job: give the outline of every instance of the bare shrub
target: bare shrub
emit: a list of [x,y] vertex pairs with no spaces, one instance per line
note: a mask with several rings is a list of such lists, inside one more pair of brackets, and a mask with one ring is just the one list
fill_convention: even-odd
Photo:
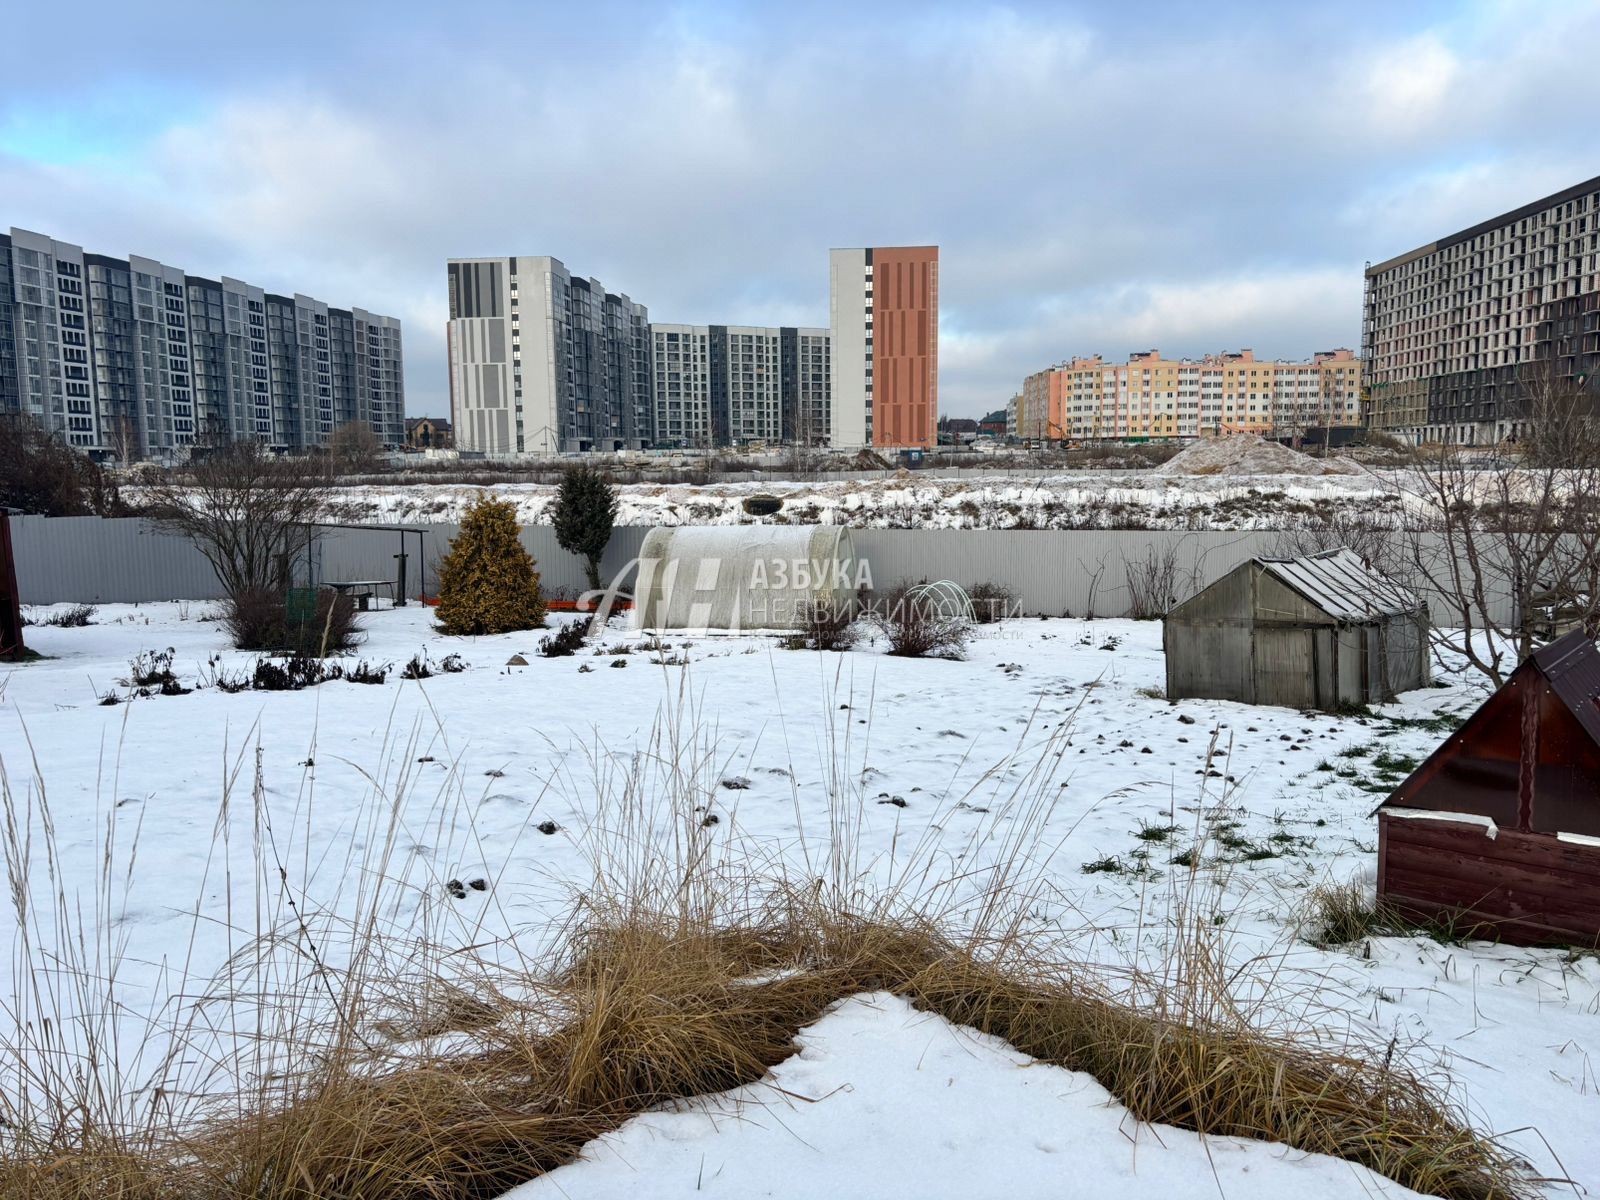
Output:
[[353,683],[371,685],[382,685],[392,667],[392,663],[370,663],[364,659],[359,661],[343,673],[344,680]]
[[791,649],[843,652],[852,648],[859,639],[859,631],[856,625],[860,610],[855,602],[844,603],[807,601],[801,604],[799,629],[785,640],[785,645]]
[[121,681],[123,685],[138,688],[157,688],[169,685],[177,685],[178,679],[171,669],[176,651],[170,647],[163,651],[141,651],[130,663],[129,677]]
[[237,648],[321,657],[354,649],[363,639],[353,599],[329,589],[318,589],[314,609],[301,621],[290,614],[287,592],[265,587],[251,587],[225,600],[221,603],[221,620]]
[[1019,606],[1019,599],[1016,592],[1009,586],[991,581],[982,581],[967,589],[972,605],[975,622],[982,624],[996,623],[1017,614]]
[[1275,540],[1274,553],[1284,557],[1301,557],[1343,547],[1351,550],[1365,562],[1383,569],[1391,566],[1397,532],[1385,518],[1363,510],[1341,505],[1327,505],[1312,514],[1304,516],[1293,526],[1280,532]]
[[1140,620],[1161,618],[1178,603],[1179,575],[1179,559],[1176,544],[1159,547],[1151,545],[1142,561],[1125,560],[1124,565],[1130,616]]
[[279,660],[261,658],[256,662],[251,679],[251,689],[261,691],[297,691],[344,677],[342,667],[316,657],[296,655]]
[[940,597],[928,591],[925,584],[901,584],[888,593],[881,603],[875,602],[873,620],[889,642],[889,654],[901,657],[962,659],[971,633],[970,611],[957,612]]
[[540,655],[546,657],[566,657],[575,655],[584,645],[587,635],[587,622],[580,620],[564,623],[555,632],[540,639],[537,650]]
[[97,610],[95,606],[87,605],[75,605],[64,610],[48,614],[34,621],[28,622],[40,626],[64,628],[85,627],[93,623],[92,618]]
[[325,450],[336,469],[345,474],[373,471],[380,465],[384,449],[382,442],[369,424],[361,421],[352,421],[335,428],[328,437]]

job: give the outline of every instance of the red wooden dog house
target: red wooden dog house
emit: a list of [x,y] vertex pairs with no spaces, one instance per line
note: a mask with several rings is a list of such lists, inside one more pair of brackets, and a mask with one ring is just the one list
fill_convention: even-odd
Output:
[[1379,898],[1405,915],[1490,929],[1503,940],[1520,943],[1600,944],[1600,653],[1582,631],[1573,631],[1535,653],[1379,807]]

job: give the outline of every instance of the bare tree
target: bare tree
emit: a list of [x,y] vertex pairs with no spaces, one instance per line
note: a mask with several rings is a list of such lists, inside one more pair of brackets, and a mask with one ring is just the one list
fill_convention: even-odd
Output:
[[1293,558],[1340,548],[1349,548],[1366,562],[1384,569],[1390,569],[1395,533],[1392,521],[1382,513],[1375,513],[1363,508],[1329,504],[1301,518],[1295,525],[1280,532],[1274,546],[1275,553]]
[[326,459],[275,457],[257,442],[241,440],[182,468],[153,475],[144,489],[149,506],[147,516],[160,527],[187,536],[205,556],[231,599],[262,591],[281,592],[291,584],[293,565],[305,552],[316,534],[316,523],[328,517],[331,475]]
[[326,445],[327,453],[337,468],[348,473],[357,473],[370,471],[376,467],[383,452],[383,445],[369,424],[359,421],[352,421],[335,428],[329,436]]
[[1519,399],[1525,433],[1522,443],[1522,459],[1529,467],[1541,469],[1582,469],[1594,466],[1600,458],[1600,396],[1583,381],[1560,375],[1551,360],[1541,360],[1529,368],[1521,382]]
[[23,512],[49,516],[119,516],[126,512],[113,478],[85,453],[71,446],[61,434],[50,432],[28,416],[0,416],[0,507],[15,508]]
[[1512,469],[1480,463],[1469,448],[1445,447],[1416,453],[1411,466],[1394,477],[1410,511],[1409,527],[1398,539],[1399,568],[1436,596],[1447,611],[1434,613],[1434,646],[1456,652],[1497,686],[1542,642],[1570,628],[1583,627],[1592,637],[1600,632],[1600,424],[1593,419],[1592,399],[1539,364],[1523,381],[1524,465]]

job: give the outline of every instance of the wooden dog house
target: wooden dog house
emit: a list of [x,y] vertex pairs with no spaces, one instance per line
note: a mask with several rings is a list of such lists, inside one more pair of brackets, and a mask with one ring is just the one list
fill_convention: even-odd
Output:
[[1538,650],[1378,808],[1379,840],[1379,899],[1406,915],[1489,928],[1507,942],[1594,945],[1600,942],[1600,652],[1580,629]]

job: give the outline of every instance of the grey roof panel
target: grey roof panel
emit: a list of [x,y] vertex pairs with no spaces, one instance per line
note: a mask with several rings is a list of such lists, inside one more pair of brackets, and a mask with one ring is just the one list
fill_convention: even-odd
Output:
[[1421,607],[1421,602],[1415,594],[1370,568],[1351,549],[1341,548],[1296,558],[1259,558],[1255,560],[1263,569],[1336,619],[1355,621],[1413,613]]

